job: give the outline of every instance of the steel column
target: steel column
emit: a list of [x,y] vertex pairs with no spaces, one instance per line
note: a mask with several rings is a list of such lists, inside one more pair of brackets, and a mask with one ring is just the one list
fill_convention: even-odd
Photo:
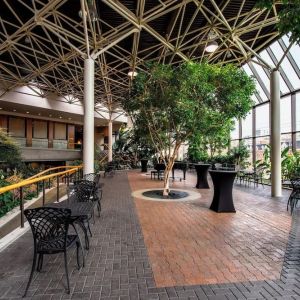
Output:
[[89,58],[84,61],[84,119],[83,150],[83,173],[86,174],[90,173],[94,173],[94,59]]
[[271,102],[270,108],[271,114],[271,144],[270,142],[271,148],[271,189],[273,197],[280,197],[282,194],[281,168],[281,142],[280,119],[280,75],[279,71],[275,69],[276,70],[272,70],[270,79],[270,93],[271,97],[270,98]]
[[112,121],[113,120],[109,119],[108,126],[108,161],[111,162],[112,160]]

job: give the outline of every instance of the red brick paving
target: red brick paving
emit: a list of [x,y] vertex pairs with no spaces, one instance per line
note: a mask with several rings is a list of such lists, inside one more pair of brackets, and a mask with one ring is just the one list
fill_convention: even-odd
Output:
[[[211,202],[213,190],[197,190],[202,194],[197,200],[186,202],[159,202],[135,199],[135,202],[157,287],[183,285],[206,284],[227,283],[241,281],[270,280],[279,279],[291,224],[291,217],[286,211],[285,203],[271,198],[253,194],[254,189],[249,189],[250,193],[238,189],[234,189],[234,200],[237,213],[226,213],[218,214],[208,209]],[[132,191],[141,189],[162,187],[162,181],[150,180],[150,176],[143,175],[139,172],[130,172],[128,176]],[[175,182],[172,187],[189,189],[193,188],[196,182],[195,174],[188,174],[186,182]]]

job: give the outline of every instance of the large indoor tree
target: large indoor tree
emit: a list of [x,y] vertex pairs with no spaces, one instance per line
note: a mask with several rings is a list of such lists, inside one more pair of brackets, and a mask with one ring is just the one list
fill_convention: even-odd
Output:
[[221,129],[231,119],[244,117],[251,108],[253,104],[251,97],[255,90],[255,81],[241,69],[230,64],[222,66],[205,63],[186,62],[176,66],[161,64],[155,64],[148,66],[145,72],[140,72],[134,81],[128,98],[123,101],[124,110],[131,116],[135,126],[145,129],[146,128],[156,149],[166,166],[164,177],[164,196],[169,194],[169,177],[180,147],[193,133],[198,131],[204,133],[212,127],[216,130]]

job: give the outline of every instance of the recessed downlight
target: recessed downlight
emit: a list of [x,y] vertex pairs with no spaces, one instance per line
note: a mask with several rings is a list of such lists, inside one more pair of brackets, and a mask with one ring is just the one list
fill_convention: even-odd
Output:
[[14,112],[16,112],[16,109],[13,109]]
[[29,111],[26,111],[26,114],[29,114]]
[[62,116],[59,116],[60,119],[62,119]]

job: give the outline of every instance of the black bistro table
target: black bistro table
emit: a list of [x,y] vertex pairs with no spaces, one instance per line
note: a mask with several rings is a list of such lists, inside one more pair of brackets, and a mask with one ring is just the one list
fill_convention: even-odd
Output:
[[209,170],[210,175],[212,179],[214,187],[214,195],[213,200],[211,204],[210,209],[216,212],[236,212],[233,202],[232,191],[234,181],[237,173],[236,171],[216,170]]
[[87,202],[72,201],[72,195],[69,200],[62,201],[60,202],[50,203],[46,205],[47,207],[66,208],[71,210],[71,214],[70,219],[74,229],[77,231],[74,224],[78,224],[82,230],[84,234],[85,240],[85,244],[87,251],[89,248],[88,228],[85,225],[85,221],[89,219],[93,213],[94,205],[91,201]]
[[197,181],[196,188],[199,189],[209,189],[209,185],[207,179],[208,169],[212,166],[209,164],[194,164],[195,169],[197,174]]

